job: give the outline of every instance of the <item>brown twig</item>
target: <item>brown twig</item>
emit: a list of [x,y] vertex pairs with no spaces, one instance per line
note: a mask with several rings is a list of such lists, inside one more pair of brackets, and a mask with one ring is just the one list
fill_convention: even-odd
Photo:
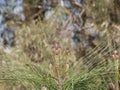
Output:
[[40,9],[38,12],[33,15],[32,15],[31,19],[34,19],[40,15],[44,10],[45,9]]
[[81,4],[77,2],[74,0],[74,4],[80,8],[81,8],[81,11],[78,17],[79,17],[81,24],[81,26],[83,26],[83,22],[84,24],[82,17],[85,12],[85,7]]

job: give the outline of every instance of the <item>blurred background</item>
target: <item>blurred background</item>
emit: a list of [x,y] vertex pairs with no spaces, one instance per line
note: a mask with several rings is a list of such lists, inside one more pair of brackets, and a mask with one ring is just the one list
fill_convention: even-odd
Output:
[[119,71],[120,49],[120,0],[23,0],[10,0],[8,1],[0,0],[0,90],[119,90],[120,85],[119,80]]

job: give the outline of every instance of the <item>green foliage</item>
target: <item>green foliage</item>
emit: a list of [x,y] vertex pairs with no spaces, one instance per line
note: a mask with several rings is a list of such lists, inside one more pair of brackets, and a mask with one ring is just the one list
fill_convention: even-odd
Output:
[[[53,53],[52,46],[56,44],[56,43],[60,45],[61,46],[60,61],[61,70],[65,71],[64,64],[64,62],[68,60],[69,68],[66,75],[67,78],[65,80],[62,84],[62,86],[63,90],[108,90],[108,83],[112,82],[115,83],[115,72],[116,74],[114,61],[111,53],[116,49],[116,45],[113,41],[113,40],[119,43],[119,38],[115,37],[120,37],[120,33],[114,28],[111,26],[107,27],[109,28],[100,27],[100,26],[104,20],[102,22],[101,18],[107,18],[101,15],[106,15],[109,11],[105,8],[108,7],[102,4],[107,1],[103,0],[97,0],[96,3],[96,8],[93,7],[95,11],[93,12],[99,20],[95,19],[97,20],[94,22],[101,20],[101,24],[100,22],[99,25],[95,25],[100,28],[99,29],[103,35],[103,37],[97,42],[97,46],[94,48],[85,48],[85,52],[86,52],[85,56],[80,57],[77,61],[75,52],[71,47],[69,55],[65,55],[65,48],[69,45],[64,42],[57,36],[56,31],[59,27],[51,21],[48,22],[42,21],[38,19],[37,23],[33,21],[34,22],[30,22],[30,26],[23,25],[21,30],[19,30],[16,34],[17,40],[16,46],[13,50],[13,52],[9,54],[5,54],[2,50],[1,48],[0,53],[0,83],[0,87],[5,86],[3,90],[40,90],[44,86],[49,90],[58,90],[58,83],[56,82],[57,78],[56,76],[51,76],[50,71],[49,65],[51,62],[54,68],[52,69],[56,72],[55,61],[55,56],[57,56]],[[105,9],[103,13],[102,9],[102,8],[99,7],[103,7]],[[33,3],[33,0],[29,0],[30,3]],[[90,5],[92,4],[88,4],[86,5]],[[97,17],[101,16],[100,18]],[[90,2],[85,2],[88,3]],[[80,54],[79,52],[78,55]],[[19,87],[17,86],[20,85]]]
[[[44,85],[50,90],[57,90],[57,84],[55,80],[57,78],[50,75],[48,66],[51,61],[54,62],[54,56],[51,48],[54,43],[54,41],[52,42],[51,38],[55,38],[55,36],[51,36],[55,33],[55,25],[54,28],[49,24],[45,24],[40,22],[36,25],[33,23],[30,27],[26,26],[23,26],[23,30],[21,30],[17,33],[18,35],[19,42],[18,47],[16,47],[14,51],[10,54],[4,54],[1,50],[0,54],[1,62],[1,69],[0,73],[1,77],[0,78],[2,82],[11,81],[7,83],[16,83],[23,85],[20,87],[24,87],[27,88],[22,90],[31,89],[35,88],[35,90],[39,90]],[[115,79],[113,78],[115,73],[114,69],[114,65],[111,53],[111,52],[116,49],[111,40],[111,36],[110,38],[107,32],[105,36],[102,40],[94,49],[88,48],[87,51],[86,55],[80,58],[80,60],[74,60],[75,55],[73,50],[71,48],[70,55],[67,59],[71,62],[67,78],[63,84],[63,89],[66,90],[107,90],[108,88],[108,83],[110,82],[114,82]],[[63,52],[62,54],[61,52],[61,60],[65,60],[62,58],[66,58],[66,57]],[[60,43],[59,39],[57,39],[57,42],[59,42],[63,49],[65,43]],[[13,88],[16,85],[12,84]],[[44,60],[42,62],[41,58],[42,59]],[[110,41],[108,42],[105,41]],[[35,61],[38,60],[37,62]]]

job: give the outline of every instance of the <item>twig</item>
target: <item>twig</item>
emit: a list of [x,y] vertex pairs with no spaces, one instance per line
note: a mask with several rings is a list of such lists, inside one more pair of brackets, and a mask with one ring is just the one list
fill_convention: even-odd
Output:
[[33,19],[39,16],[44,10],[43,8],[41,11],[41,8],[38,12],[33,15],[32,15],[31,19]]
[[79,3],[74,0],[74,4],[80,8],[82,9],[82,10],[79,15],[80,16],[78,16],[81,22],[81,26],[83,26],[83,22],[82,15],[84,14],[85,10],[84,6],[83,5]]
[[113,26],[113,27],[120,31],[120,26],[114,25]]
[[73,20],[72,15],[70,15],[68,19],[64,24],[63,28],[61,29],[67,29],[65,28],[71,24]]

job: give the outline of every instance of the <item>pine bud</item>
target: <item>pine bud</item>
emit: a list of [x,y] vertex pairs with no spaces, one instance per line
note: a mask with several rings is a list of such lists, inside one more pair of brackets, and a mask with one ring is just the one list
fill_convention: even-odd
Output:
[[60,53],[61,47],[60,46],[56,44],[56,45],[51,48],[53,48],[53,52],[57,55]]

